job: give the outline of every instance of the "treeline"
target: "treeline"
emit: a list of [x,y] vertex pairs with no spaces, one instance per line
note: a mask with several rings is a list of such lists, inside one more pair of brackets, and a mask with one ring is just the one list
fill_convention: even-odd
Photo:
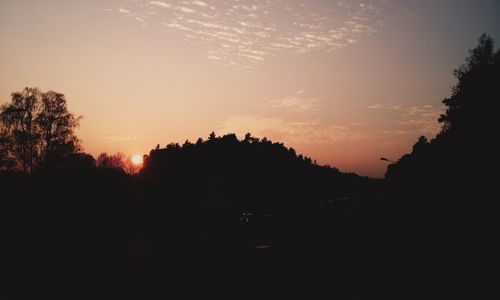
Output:
[[170,196],[173,201],[194,201],[204,207],[219,207],[239,209],[268,209],[288,203],[315,203],[322,199],[332,199],[341,195],[360,193],[372,182],[368,179],[352,174],[341,173],[337,168],[317,165],[311,158],[296,153],[293,148],[287,148],[281,143],[271,141],[266,138],[261,139],[254,137],[249,133],[240,141],[234,133],[217,137],[213,131],[207,140],[199,139],[194,143],[187,141],[183,144],[170,144],[163,148],[157,147],[144,157],[144,165],[138,176],[142,180],[162,190],[154,192],[158,195]]
[[352,174],[346,174],[333,167],[316,165],[310,158],[296,154],[294,149],[285,147],[282,143],[274,143],[265,138],[259,139],[247,134],[243,140],[238,140],[233,133],[218,137],[213,133],[205,140],[199,139],[196,143],[170,144],[163,148],[157,147],[144,157],[143,169],[127,172],[123,164],[125,156],[101,154],[96,158],[81,152],[65,155],[66,163],[50,167],[42,163],[28,172],[18,169],[0,171],[0,219],[4,244],[0,252],[2,265],[9,278],[6,282],[10,289],[18,292],[23,290],[22,283],[29,282],[50,290],[66,281],[78,285],[80,281],[72,279],[111,270],[115,272],[138,265],[144,268],[151,261],[161,261],[167,257],[183,257],[185,251],[220,243],[237,243],[252,230],[239,220],[243,212],[250,212],[254,215],[273,214],[273,219],[267,223],[259,218],[257,226],[278,226],[280,220],[291,218],[298,212],[321,208],[319,202],[349,195],[357,195],[379,186],[370,179]]
[[[172,273],[171,264],[189,262],[196,248],[203,254],[228,245],[232,247],[263,232],[276,230],[308,213],[328,209],[335,198],[369,193],[379,187],[378,181],[350,173],[343,173],[334,167],[318,165],[311,159],[280,143],[247,135],[240,141],[234,133],[216,137],[214,132],[205,140],[200,138],[194,143],[159,145],[143,158],[142,168],[132,163],[131,158],[123,153],[110,154],[102,153],[96,157],[84,152],[74,132],[80,119],[68,110],[65,95],[54,91],[44,92],[36,88],[26,88],[20,92],[13,92],[11,101],[0,107],[0,222],[2,241],[0,265],[7,276],[4,280],[6,295],[15,299],[38,299],[40,294],[51,294],[56,291],[72,293],[83,290],[92,295],[97,288],[88,282],[96,277],[111,290],[110,279],[118,289],[123,289],[123,280],[130,275],[133,284],[145,273],[154,269],[151,264],[167,265],[166,270]],[[252,217],[243,222],[242,215]]]
[[[11,102],[0,106],[0,169],[3,173],[5,187],[2,192],[10,198],[45,199],[39,203],[54,201],[60,197],[66,199],[65,207],[73,205],[78,208],[77,202],[84,193],[86,197],[102,199],[94,209],[98,211],[105,207],[112,211],[114,195],[103,190],[103,186],[108,186],[113,190],[118,189],[124,177],[133,182],[122,189],[134,187],[136,197],[141,198],[142,204],[156,202],[168,207],[181,206],[193,208],[213,208],[237,211],[244,209],[269,209],[288,203],[316,203],[322,199],[331,199],[344,195],[360,194],[372,182],[368,179],[352,174],[341,173],[338,169],[328,166],[319,166],[311,159],[280,143],[254,137],[249,133],[240,141],[234,133],[217,137],[213,131],[205,141],[201,137],[194,143],[187,141],[182,145],[172,143],[163,148],[158,146],[145,156],[142,168],[131,161],[131,157],[121,153],[112,154],[102,153],[96,158],[84,152],[74,132],[81,118],[68,111],[65,95],[54,91],[44,92],[37,88],[26,88],[20,92],[11,93]],[[32,194],[23,196],[28,191],[37,191]],[[21,191],[20,186],[30,187]],[[74,213],[85,209],[74,209]]]
[[122,153],[110,154],[102,153],[96,157],[84,152],[74,132],[81,118],[68,111],[65,95],[52,91],[44,92],[36,88],[26,88],[22,91],[13,93],[11,102],[0,106],[0,190],[3,222],[11,229],[8,234],[12,239],[32,237],[43,244],[53,240],[75,240],[120,234],[152,222],[159,224],[194,221],[199,217],[241,214],[242,211],[263,211],[289,205],[317,205],[319,201],[366,192],[376,185],[373,180],[340,171],[330,166],[319,166],[311,159],[280,143],[247,135],[240,141],[234,133],[218,137],[213,132],[206,141],[200,138],[194,143],[187,141],[182,145],[170,144],[162,148],[158,146],[145,156],[142,167],[134,164],[129,156]]

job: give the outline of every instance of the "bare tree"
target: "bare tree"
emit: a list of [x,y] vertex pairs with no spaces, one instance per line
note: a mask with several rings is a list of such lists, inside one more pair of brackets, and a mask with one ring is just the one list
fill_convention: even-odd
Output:
[[56,161],[60,158],[59,155],[76,152],[80,150],[79,142],[73,132],[74,128],[78,126],[82,117],[76,117],[72,114],[68,112],[65,96],[63,94],[51,91],[42,94],[42,101],[41,112],[37,115],[36,122],[40,133],[40,154],[42,161],[49,162]]
[[126,173],[130,175],[134,174],[138,172],[140,168],[140,166],[133,163],[131,157],[121,152],[119,152],[112,155],[108,155],[107,153],[101,153],[97,158],[97,167],[105,169],[121,169]]
[[20,92],[11,93],[11,102],[0,106],[0,152],[2,156],[0,167],[12,169],[21,170],[26,173],[31,173],[36,166],[57,164],[57,161],[80,150],[79,142],[74,134],[74,130],[78,125],[81,117],[76,117],[67,110],[66,100],[63,94],[52,91],[44,92],[37,88],[27,88]]

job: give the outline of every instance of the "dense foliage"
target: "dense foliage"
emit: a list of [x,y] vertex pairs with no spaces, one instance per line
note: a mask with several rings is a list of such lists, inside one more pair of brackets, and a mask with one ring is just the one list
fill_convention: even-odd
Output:
[[243,140],[238,140],[234,133],[218,137],[213,132],[205,142],[201,138],[195,143],[186,142],[182,145],[170,144],[163,148],[158,147],[150,152],[149,156],[145,156],[144,166],[139,175],[141,179],[161,189],[157,194],[172,198],[173,201],[198,201],[201,206],[233,208],[270,208],[280,204],[326,199],[332,199],[339,195],[360,193],[362,184],[368,184],[369,180],[353,174],[342,173],[336,168],[316,165],[311,158],[296,154],[295,149],[286,147],[281,143],[274,143],[266,138],[260,139],[253,137],[248,133]]
[[399,266],[400,272],[416,283],[421,290],[428,291],[440,289],[448,292],[457,289],[457,281],[474,287],[477,281],[484,280],[482,266],[488,265],[492,256],[488,256],[488,242],[495,233],[496,195],[492,163],[496,156],[495,126],[500,96],[500,50],[494,51],[493,40],[484,34],[475,49],[471,50],[465,64],[454,72],[458,82],[453,88],[451,96],[443,101],[448,110],[438,119],[443,124],[441,132],[429,142],[426,137],[420,137],[410,154],[405,155],[388,167],[386,177],[390,193],[384,213],[380,219],[380,243],[395,265]]
[[496,149],[494,138],[494,131],[500,96],[500,50],[494,50],[493,40],[486,35],[482,35],[476,48],[470,51],[470,55],[465,64],[453,72],[459,82],[453,87],[451,97],[443,100],[448,110],[438,119],[443,125],[440,133],[430,141],[422,136],[414,146],[412,153],[404,156],[395,164],[389,166],[386,176],[389,182],[402,189],[411,189],[416,192],[428,192],[461,195],[466,188],[470,193],[474,189],[481,190],[480,186],[486,182],[487,177],[484,171],[486,163],[485,158],[493,157]]

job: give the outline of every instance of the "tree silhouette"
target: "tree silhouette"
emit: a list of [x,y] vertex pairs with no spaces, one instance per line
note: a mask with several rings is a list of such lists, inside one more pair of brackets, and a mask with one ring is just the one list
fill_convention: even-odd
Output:
[[495,148],[493,138],[495,131],[500,95],[500,50],[494,51],[494,41],[484,33],[479,39],[477,47],[469,51],[470,56],[466,59],[466,63],[455,70],[454,74],[458,81],[452,90],[451,97],[443,100],[447,109],[445,113],[441,115],[438,121],[443,124],[441,132],[429,142],[422,136],[413,147],[412,153],[404,156],[395,164],[389,165],[386,176],[389,181],[401,187],[406,186],[424,185],[446,193],[453,192],[449,187],[454,187],[454,191],[459,194],[459,188],[472,187],[473,183],[480,184],[485,175],[482,171],[483,164],[475,158],[482,157],[493,157]]
[[107,153],[102,153],[97,157],[96,162],[96,166],[101,169],[109,169],[120,170],[124,172],[129,175],[135,174],[140,170],[140,166],[133,163],[131,157],[121,152],[119,152],[112,155],[108,155]]
[[239,212],[243,209],[254,210],[272,209],[277,206],[295,202],[315,204],[319,198],[331,198],[348,193],[360,193],[364,191],[355,189],[369,180],[353,174],[345,174],[334,168],[314,164],[312,159],[306,156],[296,154],[295,149],[285,147],[283,143],[273,142],[265,137],[261,139],[254,137],[248,132],[241,141],[233,132],[219,137],[213,131],[205,142],[201,138],[194,144],[187,141],[182,145],[171,143],[163,148],[155,148],[144,158],[144,165],[139,174],[140,179],[149,183],[154,190],[161,190],[156,194],[169,195],[169,205],[183,205],[214,206]]
[[0,167],[11,169],[20,170],[26,173],[32,173],[36,167],[55,167],[66,158],[80,150],[79,142],[74,134],[74,130],[79,124],[80,117],[76,117],[67,110],[66,100],[63,94],[52,91],[44,92],[37,88],[26,88],[20,92],[11,93],[11,103],[5,104],[0,107],[0,151],[2,155]]
[[[396,261],[394,265],[404,265],[404,269],[435,282],[440,286],[455,287],[458,281],[470,274],[480,274],[474,267],[477,258],[485,256],[481,242],[494,235],[496,227],[489,224],[498,217],[491,214],[496,211],[496,200],[490,196],[497,193],[493,190],[495,177],[485,171],[496,157],[496,127],[500,94],[500,51],[494,51],[493,40],[486,35],[482,35],[476,48],[472,49],[464,65],[457,69],[454,73],[458,81],[452,90],[451,96],[443,101],[448,110],[438,119],[444,125],[435,138],[430,141],[421,136],[413,148],[412,153],[404,155],[395,163],[388,166],[386,177],[389,187],[386,215],[381,215],[381,232],[385,235],[386,247]],[[427,271],[442,268],[439,277]],[[409,261],[408,256],[420,260]],[[460,268],[460,273],[456,266],[458,260]]]
[[485,125],[491,121],[490,117],[492,113],[497,114],[496,110],[491,110],[487,109],[495,106],[500,94],[498,85],[499,81],[498,73],[500,61],[500,51],[494,51],[494,41],[484,33],[479,39],[478,46],[474,49],[470,50],[470,55],[466,60],[467,63],[454,71],[454,75],[459,80],[453,89],[451,97],[442,101],[447,107],[446,112],[439,118],[439,122],[444,123],[443,132],[452,131],[459,131],[463,134],[477,134],[488,129]]

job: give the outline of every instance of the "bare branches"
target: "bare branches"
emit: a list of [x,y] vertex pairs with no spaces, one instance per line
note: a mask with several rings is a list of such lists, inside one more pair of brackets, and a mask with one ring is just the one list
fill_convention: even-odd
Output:
[[23,91],[11,93],[11,102],[0,107],[0,151],[3,155],[0,159],[0,168],[4,168],[21,170],[26,173],[31,173],[36,167],[45,166],[56,166],[63,156],[67,156],[80,150],[79,141],[74,134],[74,130],[79,124],[81,117],[76,117],[67,110],[66,100],[63,94],[52,91],[44,92],[37,88],[26,87]]

